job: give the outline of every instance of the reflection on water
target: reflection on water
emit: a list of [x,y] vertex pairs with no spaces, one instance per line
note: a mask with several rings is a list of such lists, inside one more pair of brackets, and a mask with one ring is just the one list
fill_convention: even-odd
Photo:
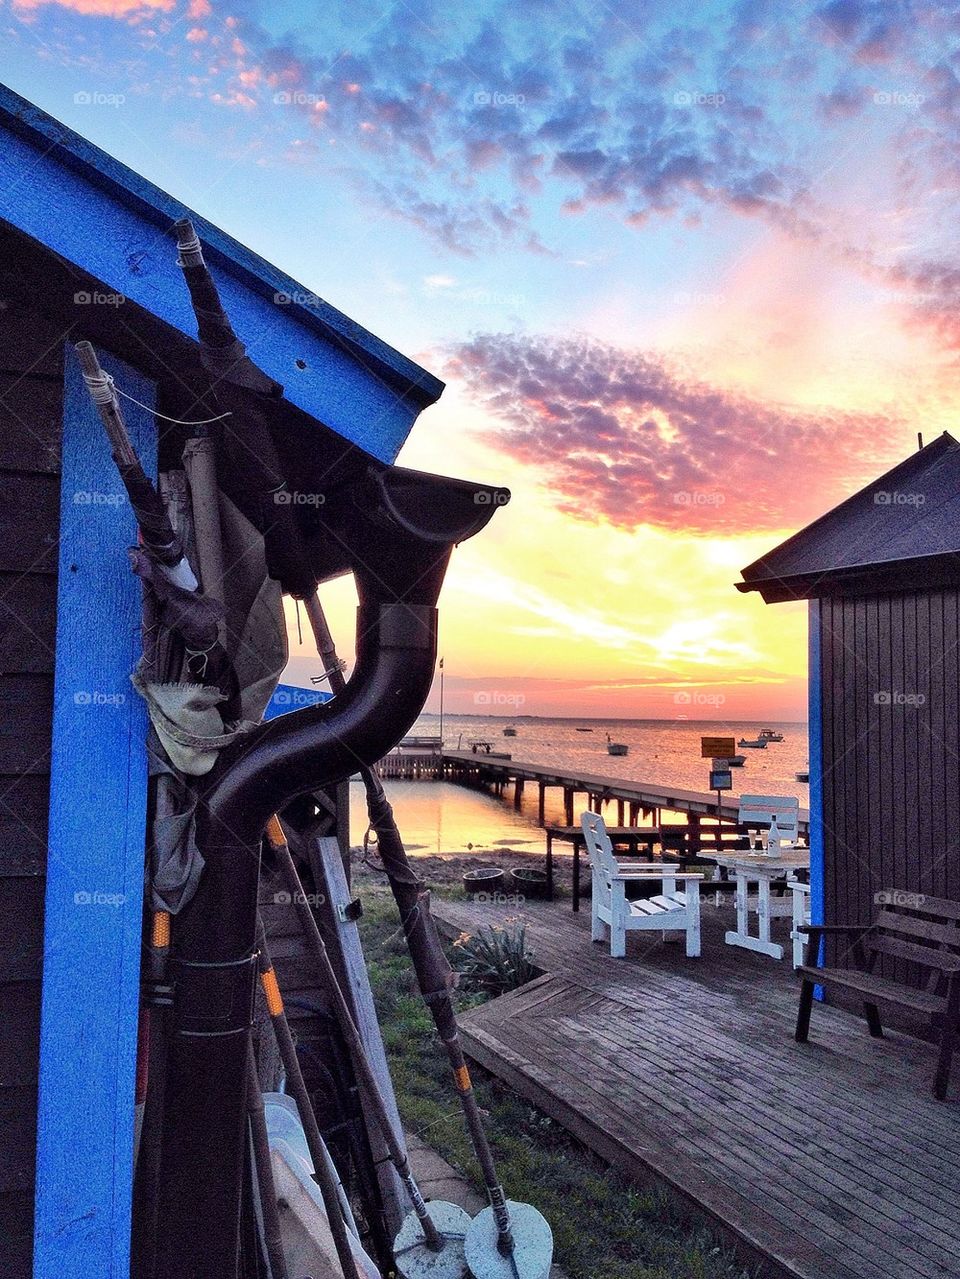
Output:
[[[517,814],[511,806],[483,793],[445,782],[386,780],[384,784],[408,852],[414,855],[492,850],[498,847],[512,847],[538,853],[544,846],[544,836],[537,826],[535,791],[532,807],[527,796],[523,812]],[[360,844],[367,824],[364,789],[361,783],[355,779],[350,785],[350,831],[352,844]],[[547,809],[549,821],[562,818],[562,801],[556,810]]]

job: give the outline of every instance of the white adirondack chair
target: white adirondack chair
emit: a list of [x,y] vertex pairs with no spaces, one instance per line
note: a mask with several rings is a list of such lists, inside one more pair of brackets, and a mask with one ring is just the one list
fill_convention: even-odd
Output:
[[[617,862],[602,816],[585,811],[580,820],[590,858],[592,874],[592,941],[605,941],[605,928],[609,929],[611,957],[625,957],[627,930],[658,931],[665,933],[685,932],[687,957],[700,955],[700,925],[699,874],[680,872],[679,865],[661,863]],[[631,902],[626,899],[625,885],[637,881],[662,880],[662,892],[652,898]],[[684,885],[678,890],[678,880]]]
[[769,828],[771,816],[775,816],[782,839],[788,843],[793,843],[797,840],[799,816],[799,800],[794,796],[744,795],[740,797],[738,817],[738,824],[747,828],[751,833],[764,832]]

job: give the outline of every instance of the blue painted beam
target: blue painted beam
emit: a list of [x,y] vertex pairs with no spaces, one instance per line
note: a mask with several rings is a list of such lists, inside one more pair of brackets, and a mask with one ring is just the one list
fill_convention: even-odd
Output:
[[[72,348],[66,351],[59,568],[48,864],[45,911],[36,1182],[34,1277],[40,1279],[129,1279],[134,1100],[147,794],[146,711],[128,679],[140,651],[141,589],[130,569],[126,548],[136,540],[136,526],[97,414],[90,403]],[[156,436],[152,414],[128,405],[125,414],[132,439],[148,470],[156,464]],[[152,405],[155,386],[120,361],[102,357],[103,366],[142,403]]]
[[228,313],[255,362],[285,387],[288,400],[382,461],[393,462],[420,411],[440,397],[443,383],[198,215],[8,89],[0,85],[0,217],[92,275],[106,290],[140,305],[191,339],[197,331],[169,229],[178,217],[189,216],[197,227]]
[[[809,817],[809,843],[811,854],[810,882],[811,886],[811,923],[823,925],[825,906],[825,865],[823,803],[823,740],[821,600],[810,599],[808,609],[808,681]],[[817,986],[816,997],[822,1000],[824,988]],[[822,963],[823,947],[822,942],[818,962]]]

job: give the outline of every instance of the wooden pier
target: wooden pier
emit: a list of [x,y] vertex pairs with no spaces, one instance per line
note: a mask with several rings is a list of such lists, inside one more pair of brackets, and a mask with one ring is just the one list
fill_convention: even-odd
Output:
[[[684,817],[692,845],[705,838],[699,827],[702,818],[712,819],[710,830],[718,823],[736,826],[739,804],[736,796],[718,803],[716,793],[693,791],[583,773],[573,773],[510,759],[502,759],[468,751],[444,751],[440,755],[441,776],[448,781],[489,789],[501,799],[509,789],[516,809],[520,809],[526,784],[536,786],[538,795],[538,823],[545,826],[545,804],[548,787],[563,791],[564,818],[566,825],[573,826],[579,815],[576,796],[584,797],[579,807],[600,811],[606,803],[616,804],[616,826],[637,826],[646,818],[654,825],[663,825],[662,814],[669,813]],[[809,811],[801,808],[799,826],[801,835],[809,832]]]

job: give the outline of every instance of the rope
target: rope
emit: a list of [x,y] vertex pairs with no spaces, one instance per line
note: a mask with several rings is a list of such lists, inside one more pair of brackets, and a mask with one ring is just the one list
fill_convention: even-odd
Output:
[[114,396],[118,395],[150,413],[155,417],[174,424],[188,426],[200,426],[212,424],[233,415],[229,411],[208,419],[192,421],[168,416],[159,412],[117,387],[112,376],[102,370],[99,375],[82,374],[94,404],[98,406],[111,405],[114,401]]
[[93,402],[97,407],[114,404],[114,382],[112,376],[101,370],[99,374],[88,374],[84,372],[83,377]]
[[203,265],[202,247],[198,236],[191,223],[187,223],[192,231],[192,238],[181,239],[178,243],[178,249],[177,262],[180,267]]

